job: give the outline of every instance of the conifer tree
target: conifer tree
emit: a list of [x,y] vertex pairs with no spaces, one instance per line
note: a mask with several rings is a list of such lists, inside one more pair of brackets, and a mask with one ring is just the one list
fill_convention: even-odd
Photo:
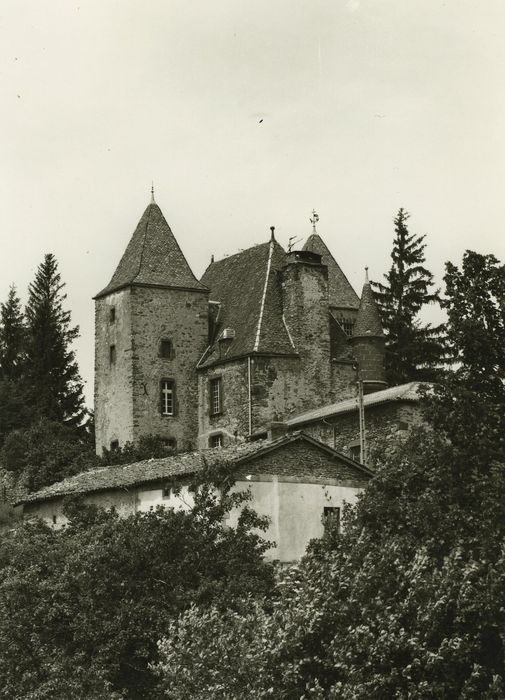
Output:
[[425,304],[440,303],[439,290],[434,290],[433,275],[424,265],[425,259],[425,237],[409,233],[407,225],[409,214],[401,207],[394,220],[395,234],[391,256],[393,261],[389,272],[384,275],[386,284],[373,283],[385,333],[387,337],[386,348],[386,368],[388,381],[393,384],[414,380],[429,380],[435,378],[437,371],[444,362],[445,349],[441,326],[433,327],[429,324],[422,325],[417,316]]
[[0,378],[5,379],[18,379],[22,371],[25,353],[26,333],[26,328],[20,300],[17,295],[15,286],[11,285],[6,302],[0,304]]
[[27,371],[28,391],[33,403],[33,410],[38,412],[38,417],[76,425],[81,422],[85,414],[82,382],[71,344],[79,336],[79,328],[71,326],[71,314],[62,307],[66,297],[55,257],[51,254],[46,254],[36,273],[35,279],[29,287],[29,297],[26,311],[28,335],[27,342]]

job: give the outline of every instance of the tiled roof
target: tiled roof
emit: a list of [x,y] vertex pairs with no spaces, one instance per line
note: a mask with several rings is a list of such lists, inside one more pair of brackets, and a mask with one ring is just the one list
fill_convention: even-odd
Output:
[[144,285],[151,285],[205,290],[205,286],[195,278],[173,234],[158,205],[152,201],[145,210],[135,230],[115,272],[109,284],[96,295],[100,297],[131,284]]
[[213,263],[208,267],[201,280],[204,285],[210,289],[210,300],[220,302],[220,310],[212,344],[199,366],[205,366],[219,359],[219,346],[218,339],[223,329],[230,328],[235,331],[235,337],[227,349],[226,360],[254,352],[280,354],[292,354],[296,352],[292,345],[282,317],[281,287],[278,277],[278,272],[285,262],[285,251],[274,239],[269,242],[258,245]]
[[[308,423],[320,420],[327,417],[334,416],[358,410],[358,401],[356,397],[338,402],[311,410],[290,418],[285,421],[289,427],[298,427]],[[415,402],[420,400],[418,391],[422,384],[418,382],[412,382],[379,391],[364,396],[364,404],[365,408],[396,401]]]
[[359,308],[355,324],[353,330],[353,337],[384,336],[379,311],[370,283],[368,281],[364,284]]
[[347,457],[311,437],[299,432],[294,432],[272,441],[264,440],[245,443],[237,443],[227,447],[210,449],[200,452],[182,453],[159,459],[151,459],[127,465],[109,466],[80,473],[25,496],[15,505],[45,501],[60,497],[118,489],[126,489],[149,483],[162,481],[194,474],[203,469],[206,464],[211,467],[218,464],[228,464],[232,467],[280,448],[292,442],[303,441],[308,442],[327,452],[332,456],[351,464],[360,472],[370,475],[372,472],[363,465],[352,461]]
[[307,240],[303,249],[321,255],[322,263],[328,267],[329,305],[336,307],[344,307],[357,309],[359,305],[359,298],[343,272],[326,245],[322,239],[317,233],[313,233]]

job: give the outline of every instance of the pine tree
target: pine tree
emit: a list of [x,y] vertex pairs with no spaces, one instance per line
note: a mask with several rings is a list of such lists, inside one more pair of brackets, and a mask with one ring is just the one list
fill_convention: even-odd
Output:
[[385,274],[386,284],[373,283],[385,333],[387,337],[386,348],[386,366],[388,382],[395,384],[415,380],[430,380],[436,377],[437,371],[444,362],[445,348],[442,332],[442,326],[433,327],[429,324],[422,325],[417,316],[425,304],[440,303],[439,290],[433,290],[433,274],[424,267],[425,257],[425,237],[409,233],[407,225],[409,214],[401,207],[394,221],[395,227],[395,235],[391,256],[393,261],[389,272]]
[[20,300],[17,295],[15,286],[13,284],[10,288],[6,303],[0,303],[0,378],[5,379],[18,379],[21,375],[24,362],[26,338],[26,328]]
[[62,307],[67,295],[63,291],[65,285],[61,280],[56,259],[52,254],[46,254],[37,271],[34,282],[29,286],[29,298],[26,310],[28,332],[26,377],[33,406],[39,417],[75,425],[81,422],[85,414],[82,383],[75,358],[75,353],[69,348],[79,334],[79,328],[71,326],[71,314]]

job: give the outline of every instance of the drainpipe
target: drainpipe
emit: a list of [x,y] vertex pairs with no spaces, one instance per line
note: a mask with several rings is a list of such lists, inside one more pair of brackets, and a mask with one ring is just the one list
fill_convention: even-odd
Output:
[[253,435],[252,434],[252,395],[251,372],[251,358],[252,357],[248,356],[248,418],[249,436]]

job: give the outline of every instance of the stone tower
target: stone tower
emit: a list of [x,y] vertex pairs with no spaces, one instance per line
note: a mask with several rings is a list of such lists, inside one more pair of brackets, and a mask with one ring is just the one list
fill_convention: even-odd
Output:
[[358,376],[363,382],[364,393],[369,393],[387,388],[384,365],[385,351],[385,337],[383,331],[379,312],[367,274],[366,280],[363,289],[359,308],[354,328],[353,336],[350,340],[358,366]]
[[110,282],[95,298],[95,420],[97,453],[138,440],[143,435],[153,434],[165,438],[167,445],[189,450],[195,445],[197,434],[197,385],[196,366],[208,343],[208,289],[195,278],[171,230],[153,197],[141,218]]

